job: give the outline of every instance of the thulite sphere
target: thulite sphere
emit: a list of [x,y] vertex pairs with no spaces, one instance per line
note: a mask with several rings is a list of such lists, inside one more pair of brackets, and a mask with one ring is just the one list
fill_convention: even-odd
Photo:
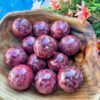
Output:
[[31,33],[32,33],[32,25],[31,24],[27,19],[23,18],[18,18],[13,22],[12,26],[12,30],[15,36],[20,38],[24,38],[25,37]]
[[81,71],[80,71],[78,67],[74,66],[70,66],[72,67],[69,67],[65,69],[61,69],[58,74],[58,83],[61,88],[66,92],[68,93],[77,91],[79,89],[83,82],[83,75]]
[[33,26],[33,33],[35,36],[48,35],[50,30],[49,26],[46,22],[42,21],[40,21],[36,22]]
[[25,51],[21,48],[19,47],[15,47],[17,48],[10,48],[6,51],[5,58],[6,59],[4,59],[6,64],[7,64],[9,68],[11,68],[19,64],[24,64],[27,59],[27,55]]
[[51,37],[47,35],[41,35],[35,42],[33,47],[34,49],[35,54],[39,57],[42,58],[50,58],[56,50],[57,48],[57,44],[56,40],[55,40]]
[[48,69],[44,69],[40,70],[36,75],[35,78],[35,85],[36,89],[39,93],[47,95],[47,94],[51,94],[56,88],[57,82],[56,84],[57,80],[56,82],[57,78],[56,80],[56,75],[52,70]]
[[55,70],[53,71],[58,72],[60,69],[68,67],[68,57],[62,53],[58,52],[56,52],[53,56],[53,57],[48,60],[48,66],[51,70]]
[[33,44],[34,44],[36,39],[34,38],[36,37],[30,36],[27,37],[22,40],[22,41],[21,45],[24,50],[29,54],[32,54],[34,52],[33,49]]
[[46,66],[46,62],[42,59],[38,57],[34,54],[33,54],[29,56],[27,64],[32,68],[34,72],[38,72],[40,70],[45,68]]
[[63,37],[60,42],[60,50],[68,56],[73,56],[74,55],[79,51],[81,42],[80,41],[79,39],[72,35],[68,35],[68,36]]
[[56,39],[60,39],[64,36],[68,35],[70,33],[70,29],[69,25],[65,22],[61,21],[56,21],[52,24],[51,29],[51,35]]
[[21,91],[26,89],[30,87],[32,83],[34,76],[32,69],[28,66],[23,64],[21,64],[16,66],[10,71],[10,72],[8,76],[9,85],[14,89],[17,90]]

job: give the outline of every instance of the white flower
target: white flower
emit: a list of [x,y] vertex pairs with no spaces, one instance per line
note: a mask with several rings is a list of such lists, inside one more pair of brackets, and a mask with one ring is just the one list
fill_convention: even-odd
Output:
[[31,9],[33,10],[34,9],[40,9],[42,4],[42,1],[35,0],[35,3],[34,0],[33,1],[33,5]]

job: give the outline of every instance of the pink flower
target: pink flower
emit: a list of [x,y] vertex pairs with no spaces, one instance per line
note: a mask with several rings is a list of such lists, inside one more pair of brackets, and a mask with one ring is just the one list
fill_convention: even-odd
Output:
[[[90,12],[89,12],[87,7],[86,7],[84,2],[82,0],[82,5],[77,5],[78,9],[79,8],[76,14],[74,15],[79,17],[77,18],[79,19],[83,22],[88,19],[91,15]],[[80,9],[82,10],[79,10]]]
[[50,6],[52,9],[59,10],[61,7],[61,1],[64,2],[69,2],[71,5],[72,0],[50,0]]
[[59,10],[61,6],[60,1],[61,0],[51,0],[50,5],[52,9]]

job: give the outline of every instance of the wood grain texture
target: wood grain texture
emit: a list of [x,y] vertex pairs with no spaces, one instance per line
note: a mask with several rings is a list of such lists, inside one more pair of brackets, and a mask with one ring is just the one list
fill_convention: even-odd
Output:
[[[53,13],[49,11],[43,10],[33,10],[35,11],[30,11],[18,12],[9,14],[1,21],[0,26],[0,100],[100,100],[100,63],[99,58],[97,52],[96,41],[96,37],[94,31],[91,26],[88,22],[86,22],[83,24],[79,22],[76,18],[67,17]],[[19,17],[23,17],[28,19],[33,23],[36,21],[42,20],[46,21],[51,24],[53,21],[57,20],[61,20],[65,21],[69,23],[73,31],[71,32],[75,35],[81,40],[82,44],[80,53],[76,55],[74,63],[76,63],[81,69],[84,75],[84,79],[85,81],[83,85],[78,92],[70,94],[68,94],[59,89],[51,95],[45,96],[38,93],[33,89],[35,88],[30,88],[30,89],[26,91],[20,92],[15,91],[9,87],[7,80],[7,76],[9,72],[9,68],[8,70],[5,64],[4,65],[3,57],[5,53],[7,48],[15,46],[18,46],[20,42],[20,40],[14,37],[11,30],[11,26],[14,19],[18,18]]]

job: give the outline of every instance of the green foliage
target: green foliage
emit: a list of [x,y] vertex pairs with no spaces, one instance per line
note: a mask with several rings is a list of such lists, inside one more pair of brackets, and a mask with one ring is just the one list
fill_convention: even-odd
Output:
[[81,4],[82,0],[72,0],[72,3],[70,3],[74,6],[76,6],[76,4]]
[[69,2],[63,3],[61,0],[62,7],[61,5],[61,9],[57,10],[54,10],[54,12],[61,14],[66,14],[67,13],[69,9],[73,11],[74,12],[76,12],[77,7],[76,9],[76,4],[81,4],[81,0],[72,0],[71,3],[71,5]]
[[65,14],[69,11],[68,10],[70,7],[68,3],[62,3],[62,6],[60,10],[55,10],[53,11],[59,14]]
[[91,17],[88,19],[91,23],[96,33],[98,39],[99,38],[100,40],[100,0],[88,0],[86,1],[90,1],[86,3],[88,8],[90,11],[93,17]]
[[96,22],[93,24],[92,25],[95,31],[98,38],[100,39],[100,21],[98,22]]

